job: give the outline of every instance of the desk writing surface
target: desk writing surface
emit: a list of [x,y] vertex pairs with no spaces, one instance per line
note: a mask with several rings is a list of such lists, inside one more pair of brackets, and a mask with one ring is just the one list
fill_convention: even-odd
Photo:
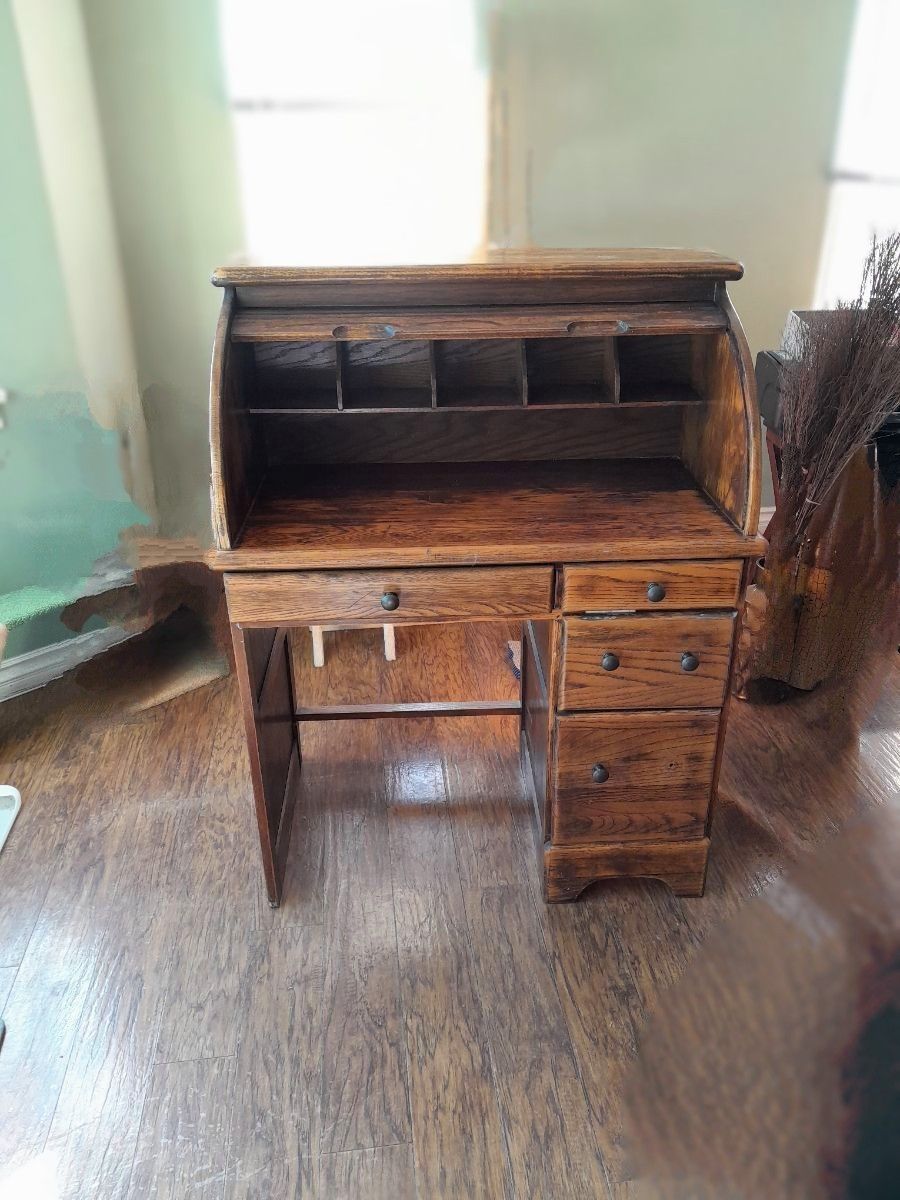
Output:
[[470,463],[304,466],[275,473],[265,483],[248,518],[238,547],[226,555],[229,569],[334,568],[353,566],[493,563],[736,556],[748,553],[748,541],[696,486],[686,469],[674,459],[586,461],[475,464]]

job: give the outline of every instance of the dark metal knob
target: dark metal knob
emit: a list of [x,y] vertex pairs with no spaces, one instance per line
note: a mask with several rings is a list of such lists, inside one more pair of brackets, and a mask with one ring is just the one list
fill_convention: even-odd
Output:
[[591,774],[593,781],[598,784],[601,784],[607,781],[609,777],[609,771],[603,764],[597,763],[592,767]]
[[681,657],[681,667],[684,672],[691,672],[696,671],[700,664],[700,660],[698,656],[688,651],[684,651]]
[[395,592],[385,592],[382,596],[380,602],[383,609],[387,611],[395,611],[399,606],[400,602],[399,595]]
[[649,601],[655,603],[662,601],[666,595],[666,590],[665,586],[657,582],[652,582],[648,585],[646,594]]
[[612,652],[605,652],[601,659],[601,665],[603,669],[608,672],[612,672],[618,669],[620,661],[617,655]]

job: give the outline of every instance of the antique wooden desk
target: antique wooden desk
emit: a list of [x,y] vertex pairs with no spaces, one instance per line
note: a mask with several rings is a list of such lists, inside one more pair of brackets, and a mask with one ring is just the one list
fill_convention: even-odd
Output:
[[[740,264],[705,252],[645,251],[501,253],[481,264],[418,268],[315,269],[227,268],[213,278],[225,290],[213,357],[211,392],[212,501],[217,565],[225,574],[268,896],[278,904],[299,775],[304,720],[382,716],[384,708],[309,709],[293,691],[288,639],[292,625],[521,619],[524,642],[520,718],[523,769],[535,795],[547,900],[573,899],[593,880],[611,876],[654,876],[684,895],[703,891],[738,609],[747,561],[758,554],[760,437],[751,360],[725,285],[743,274]],[[509,712],[510,705],[473,704],[416,706],[416,712]]]

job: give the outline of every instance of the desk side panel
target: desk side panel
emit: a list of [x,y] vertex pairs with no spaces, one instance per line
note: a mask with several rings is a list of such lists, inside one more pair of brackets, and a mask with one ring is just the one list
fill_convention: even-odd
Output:
[[262,442],[247,411],[247,394],[251,355],[246,346],[232,344],[231,333],[236,304],[233,288],[226,288],[215,337],[210,382],[210,409],[211,503],[213,531],[217,550],[230,550],[236,546],[244,523],[264,473],[264,452]]
[[681,458],[697,481],[743,533],[754,535],[758,529],[761,476],[761,434],[753,368],[748,346],[738,317],[723,287],[720,302],[729,322],[728,331],[694,338],[694,375],[696,389],[707,398],[705,406],[685,412],[682,434]]

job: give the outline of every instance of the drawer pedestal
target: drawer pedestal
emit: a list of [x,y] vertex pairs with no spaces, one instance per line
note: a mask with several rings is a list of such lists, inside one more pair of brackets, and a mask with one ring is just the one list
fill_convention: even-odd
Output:
[[662,880],[678,895],[699,896],[704,889],[711,817],[720,760],[736,624],[734,605],[741,584],[742,564],[726,561],[687,563],[633,563],[562,567],[557,585],[561,609],[550,623],[526,622],[523,655],[523,760],[533,785],[542,840],[544,896],[550,902],[573,900],[592,882],[613,877],[654,877]]

